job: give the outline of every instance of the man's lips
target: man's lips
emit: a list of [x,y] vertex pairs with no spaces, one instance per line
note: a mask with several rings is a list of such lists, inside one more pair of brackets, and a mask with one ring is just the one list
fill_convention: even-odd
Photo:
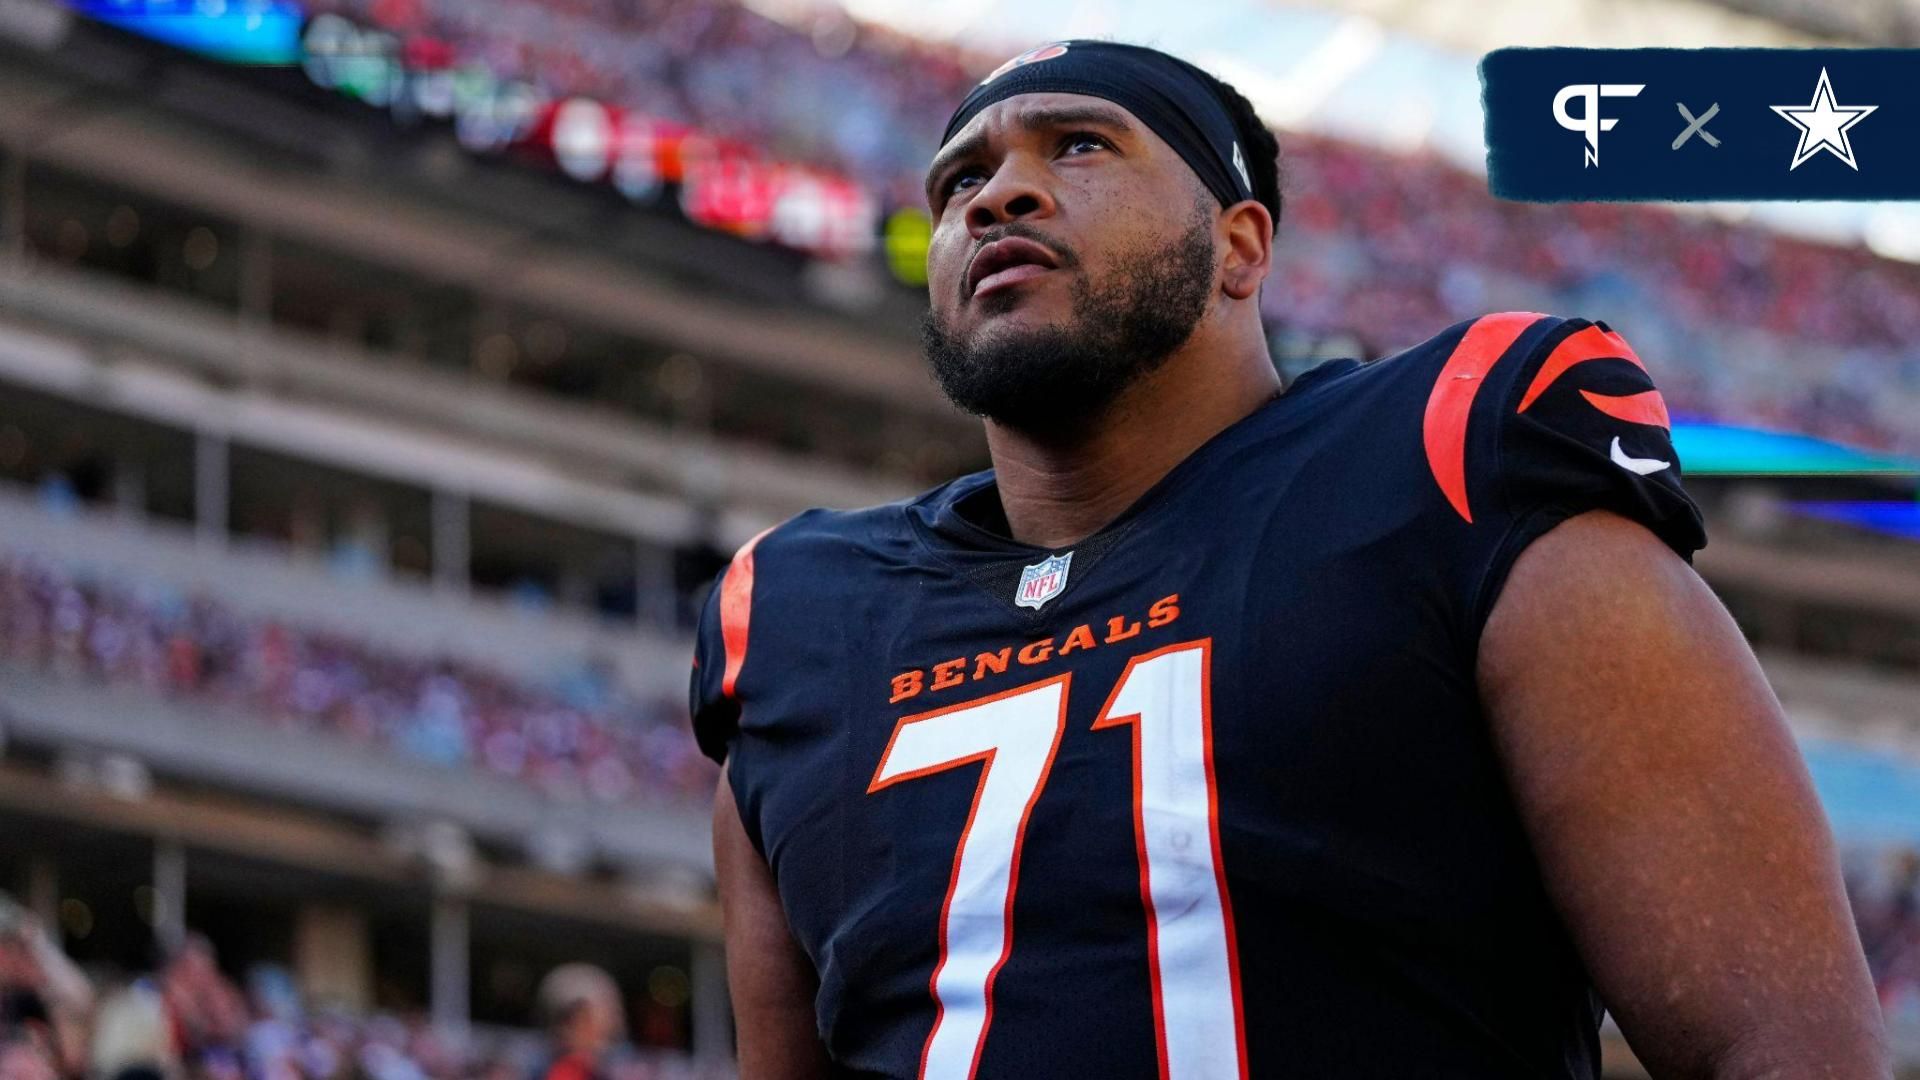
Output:
[[1051,251],[1037,242],[1020,237],[1006,237],[988,244],[978,250],[969,265],[967,275],[970,294],[974,297],[1028,280],[1058,267],[1058,261]]
[[1053,268],[1034,263],[1023,263],[1004,270],[999,271],[981,280],[973,291],[976,298],[1050,272]]

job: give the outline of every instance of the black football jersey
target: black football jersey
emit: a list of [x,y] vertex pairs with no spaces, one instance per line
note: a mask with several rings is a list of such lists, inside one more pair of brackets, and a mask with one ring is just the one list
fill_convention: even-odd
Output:
[[1640,522],[1685,558],[1705,542],[1698,512],[1682,490],[1665,404],[1633,350],[1602,322],[1506,312],[1459,324],[1417,347],[1376,362],[1330,361],[1197,449],[1111,524],[1070,549],[1044,550],[1007,538],[992,472],[966,476],[910,501],[854,512],[809,511],[763,534],[734,557],[699,629],[691,692],[702,748],[726,765],[747,833],[768,862],[794,936],[819,975],[818,1034],[845,1076],[1156,1078],[1597,1077],[1599,1001],[1546,891],[1495,754],[1474,681],[1477,641],[1511,564],[1528,543],[1568,517],[1601,507]]

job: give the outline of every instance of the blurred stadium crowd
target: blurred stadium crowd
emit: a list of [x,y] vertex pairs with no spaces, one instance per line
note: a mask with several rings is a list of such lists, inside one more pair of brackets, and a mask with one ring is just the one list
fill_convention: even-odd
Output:
[[181,595],[149,582],[96,581],[30,560],[0,556],[0,659],[50,674],[234,707],[235,713],[268,724],[329,734],[443,766],[474,768],[524,781],[553,799],[610,803],[705,799],[711,792],[715,769],[696,749],[677,697],[636,698],[590,660],[546,686],[530,686],[462,662],[379,652],[367,644],[270,620],[242,618],[211,597]]
[[1909,344],[1920,329],[1920,268],[1854,249],[1817,244],[1762,228],[1654,207],[1597,203],[1546,206],[1494,200],[1480,180],[1428,155],[1396,155],[1331,139],[1297,135],[1283,139],[1291,193],[1287,229],[1277,250],[1280,266],[1265,295],[1269,318],[1283,326],[1326,332],[1347,329],[1373,353],[1405,343],[1380,338],[1375,327],[1437,327],[1484,310],[1530,303],[1544,310],[1619,312],[1616,321],[1642,354],[1657,359],[1663,391],[1679,410],[1730,422],[1809,433],[1862,446],[1911,452],[1920,447],[1920,360]]
[[859,181],[896,206],[920,202],[923,170],[945,115],[993,60],[971,56],[824,10],[810,34],[774,21],[733,0],[479,0],[446,4],[425,0],[321,0],[306,7],[411,36],[415,49],[444,49],[446,66],[483,65],[494,77],[527,83],[549,98],[584,96],[751,145],[777,159],[820,166]]
[[1856,849],[1844,862],[1846,884],[1864,949],[1884,1008],[1892,1025],[1910,1025],[1920,1018],[1920,851],[1899,847],[1883,850]]
[[432,1027],[423,1015],[359,1014],[302,999],[288,970],[273,964],[254,965],[245,975],[245,989],[220,967],[214,948],[198,934],[189,934],[160,958],[152,971],[84,970],[60,950],[34,914],[0,892],[0,1076],[8,1080],[706,1080],[731,1075],[723,1066],[700,1066],[679,1055],[637,1051],[618,1044],[625,1029],[619,1001],[607,975],[584,965],[565,965],[549,973],[540,990],[549,1030],[541,1037],[522,1032],[449,1032]]
[[[1275,276],[1262,297],[1269,323],[1303,335],[1342,335],[1371,356],[1413,343],[1406,339],[1497,306],[1633,314],[1626,331],[1642,352],[1661,357],[1663,389],[1679,410],[1733,422],[1797,430],[1877,449],[1920,453],[1920,357],[1909,344],[1920,335],[1920,267],[1702,215],[1620,204],[1534,205],[1494,201],[1481,179],[1426,153],[1399,153],[1293,132],[1281,133],[1289,202]],[[742,142],[778,159],[838,170],[897,208],[919,206],[924,168],[950,108],[994,61],[916,40],[824,10],[806,27],[778,22],[730,0],[325,0],[311,6],[399,34],[410,56],[450,68],[483,67],[497,78],[523,81],[551,98],[585,96]]]

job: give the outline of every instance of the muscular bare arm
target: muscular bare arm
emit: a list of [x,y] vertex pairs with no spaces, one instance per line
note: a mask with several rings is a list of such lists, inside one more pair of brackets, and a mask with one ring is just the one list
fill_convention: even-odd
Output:
[[829,1063],[816,1032],[814,1002],[818,982],[809,960],[793,940],[767,865],[746,834],[724,769],[715,796],[713,822],[714,859],[724,927],[728,979],[736,1024],[740,1080],[811,1080],[828,1075]]
[[1772,1078],[1878,1078],[1891,1076],[1881,1017],[1846,902],[1830,832],[1774,695],[1731,618],[1693,571],[1644,528],[1603,511],[1570,519],[1532,544],[1518,559],[1483,633],[1477,678],[1507,775],[1547,881],[1602,995],[1634,1050],[1655,1077]]

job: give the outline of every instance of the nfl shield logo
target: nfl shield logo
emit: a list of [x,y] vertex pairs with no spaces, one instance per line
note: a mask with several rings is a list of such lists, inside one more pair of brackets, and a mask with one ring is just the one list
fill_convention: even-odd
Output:
[[1037,564],[1025,566],[1016,593],[1016,605],[1038,610],[1047,602],[1058,595],[1066,585],[1072,555],[1071,551],[1062,555],[1050,557]]

